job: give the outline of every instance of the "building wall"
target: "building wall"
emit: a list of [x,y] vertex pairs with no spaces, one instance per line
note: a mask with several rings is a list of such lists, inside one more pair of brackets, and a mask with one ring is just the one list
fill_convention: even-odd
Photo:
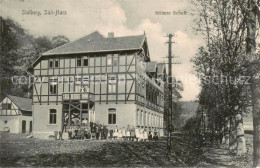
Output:
[[[38,138],[48,139],[49,135],[54,135],[54,131],[57,130],[57,131],[61,130],[62,122],[62,104],[57,105],[55,104],[46,105],[34,105],[33,108],[33,119],[34,117],[33,126],[33,137]],[[56,109],[57,113],[57,117],[56,124],[50,124],[50,120],[49,115],[50,109]]]
[[[20,115],[18,116],[1,116],[0,121],[0,128],[2,132],[4,128],[4,127],[8,127],[9,128],[11,133],[22,133],[22,121],[26,121],[26,132],[24,133],[30,133],[30,121],[34,120],[33,119],[32,116],[24,116]],[[6,122],[8,123],[5,123]]]
[[[11,133],[22,133],[22,122],[23,120],[26,121],[26,132],[24,133],[29,133],[30,131],[30,121],[32,121],[32,116],[23,116],[19,108],[7,97],[1,102],[0,103],[0,130],[3,131],[4,127],[8,127],[9,128]],[[3,109],[3,104],[11,104],[11,108],[9,109]]]
[[[19,133],[22,133],[22,122],[25,121],[26,123],[26,133],[30,133],[30,122],[33,121],[33,117],[31,116],[24,116],[20,115],[19,118]],[[31,126],[33,127],[33,125]],[[33,128],[31,129],[33,130]]]
[[[119,101],[123,100],[126,101],[135,99],[135,64],[136,52],[117,52],[119,53],[97,54],[89,54],[85,56],[67,56],[47,57],[43,57],[41,61],[34,67],[34,74],[36,78],[35,82],[35,86],[33,92],[33,102],[41,104],[46,102],[49,103],[57,103],[62,101],[62,93],[77,92],[77,85],[76,78],[80,77],[81,79],[88,78],[90,82],[82,83],[82,85],[86,85],[89,89],[89,91],[96,94],[96,101],[100,102]],[[122,81],[118,82],[118,88],[115,93],[109,93],[108,88],[105,84],[109,76],[114,76],[118,79],[122,79]],[[56,78],[58,82],[57,90],[57,94],[50,94],[50,82],[52,78]],[[79,66],[77,64],[77,59],[81,59],[82,65],[84,60],[84,59],[88,59],[88,66],[83,65]],[[108,65],[109,60],[117,57],[117,65]],[[58,67],[49,67],[50,61],[54,62],[58,60]]]
[[[0,119],[0,128],[2,132],[4,128],[4,127],[8,127],[9,128],[11,133],[20,133],[20,127],[19,127],[20,125],[19,116],[1,116]],[[7,121],[7,123],[4,122]]]
[[[110,104],[102,104],[96,103],[95,106],[95,118],[96,122],[98,122],[102,124],[108,125],[108,128],[111,129],[115,128],[115,126],[118,126],[120,128],[124,127],[126,128],[129,124],[132,128],[132,126],[135,126],[135,118],[136,104],[132,103],[133,104],[123,104],[125,103],[119,104],[114,104],[116,103]],[[108,124],[108,111],[111,107],[112,108],[116,109],[116,124]]]
[[[143,105],[147,105],[146,98],[146,87],[145,83],[151,83],[153,90],[164,90],[155,86],[155,81],[147,80],[143,77],[145,74],[143,64],[137,65],[141,61],[136,59],[144,56],[143,54],[138,55],[136,52],[121,52],[123,53],[99,54],[91,54],[84,56],[80,56],[81,60],[88,58],[88,66],[77,66],[77,62],[78,56],[67,56],[45,57],[34,67],[34,74],[37,78],[33,92],[34,112],[34,132],[33,130],[34,137],[43,138],[48,138],[49,135],[52,135],[55,130],[61,129],[62,109],[62,93],[75,92],[77,83],[75,80],[79,75],[82,79],[86,77],[89,79],[89,91],[95,94],[95,120],[103,124],[108,124],[108,108],[115,108],[117,115],[117,123],[108,127],[113,128],[116,124],[119,127],[125,127],[128,125],[137,126],[136,115],[138,102]],[[110,75],[115,75],[118,80],[118,78],[125,79],[122,81],[117,81],[117,85],[115,93],[108,93],[108,84],[104,83],[96,82],[96,78],[100,82],[99,75],[108,77]],[[164,115],[159,111],[162,111],[160,106],[163,101],[161,98],[157,105],[151,105],[151,101],[149,104],[151,106],[149,110],[147,109],[154,116],[158,117]],[[57,92],[55,95],[50,95],[50,80],[53,76],[57,76],[58,81]],[[49,110],[53,108],[57,109],[57,125],[49,125]],[[114,66],[108,65],[108,58],[114,58],[114,56],[118,57],[118,65]],[[50,61],[56,62],[56,59],[59,63],[59,66],[50,68],[49,65]],[[136,74],[140,73],[139,83],[138,85]],[[95,82],[90,82],[93,78]],[[153,108],[158,110],[156,111],[151,109]],[[137,87],[139,87],[139,91],[137,91]],[[157,126],[153,126],[154,129]]]
[[[2,101],[1,103],[0,101],[0,116],[11,116],[20,115],[21,113],[18,107],[7,97],[5,97]],[[7,104],[5,103],[11,104],[11,109],[2,109],[2,104]]]
[[141,127],[145,128],[149,130],[150,129],[154,131],[156,129],[160,134],[161,137],[163,134],[163,114],[161,111],[160,113],[156,111],[150,109],[143,106],[137,105],[136,108],[135,117],[136,125],[137,127]]

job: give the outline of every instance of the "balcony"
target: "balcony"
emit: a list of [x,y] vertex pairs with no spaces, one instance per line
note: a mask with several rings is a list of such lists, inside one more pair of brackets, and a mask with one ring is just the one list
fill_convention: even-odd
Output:
[[95,98],[93,93],[87,92],[70,92],[68,93],[62,93],[62,100],[65,101],[87,101],[94,102]]
[[149,101],[146,101],[146,107],[154,109],[154,110],[159,111],[159,106]]

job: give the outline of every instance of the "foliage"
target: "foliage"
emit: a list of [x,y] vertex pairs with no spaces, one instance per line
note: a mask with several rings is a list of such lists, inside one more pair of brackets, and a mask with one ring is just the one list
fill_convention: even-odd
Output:
[[250,85],[248,80],[250,77],[256,70],[259,65],[254,64],[247,56],[246,50],[247,50],[246,42],[247,36],[247,30],[246,21],[248,17],[248,11],[243,9],[248,8],[248,1],[226,0],[221,0],[217,1],[213,0],[197,0],[192,2],[198,15],[194,21],[195,25],[195,30],[207,41],[205,46],[200,47],[195,57],[191,60],[194,64],[197,75],[200,77],[202,90],[199,96],[199,103],[206,107],[209,127],[212,132],[221,131],[221,129],[225,124],[225,118],[234,118],[235,114],[240,113],[244,114],[250,112],[251,108],[251,96]]
[[33,62],[40,56],[40,54],[54,48],[69,42],[69,39],[66,37],[61,35],[59,36],[53,37],[53,40],[50,40],[47,36],[34,37],[28,33],[25,29],[22,28],[20,24],[9,18],[6,19],[0,16],[0,20],[2,27],[1,38],[0,61],[0,84],[1,82],[0,89],[0,94],[6,93],[13,94],[19,96],[24,96],[28,94],[28,92],[32,92],[32,86],[28,85],[28,80],[23,82],[24,84],[14,84],[12,81],[12,77],[17,76],[27,76],[31,75],[33,71],[32,66]]

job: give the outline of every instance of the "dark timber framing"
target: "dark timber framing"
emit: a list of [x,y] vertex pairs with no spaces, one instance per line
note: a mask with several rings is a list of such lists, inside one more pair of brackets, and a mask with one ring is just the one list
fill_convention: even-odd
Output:
[[[58,105],[62,104],[62,116],[63,128],[66,124],[70,125],[72,118],[76,117],[82,120],[85,113],[87,113],[89,121],[91,116],[90,111],[95,109],[95,103],[104,104],[121,104],[134,103],[144,108],[150,109],[156,112],[163,113],[163,105],[161,104],[161,93],[163,96],[163,92],[159,91],[157,87],[152,84],[149,84],[150,81],[146,79],[140,72],[137,61],[139,57],[146,62],[150,62],[149,54],[146,43],[146,39],[145,37],[142,47],[144,48],[124,50],[105,51],[71,54],[42,56],[42,58],[37,60],[35,64],[39,62],[39,68],[34,68],[35,71],[39,71],[39,75],[34,75],[41,81],[37,80],[34,85],[35,91],[33,104],[48,104]],[[81,89],[85,84],[84,77],[88,77],[88,93],[93,94],[93,98],[90,100],[89,96],[87,99],[82,97]],[[50,80],[53,75],[58,75],[57,79],[56,94],[54,95],[50,94]],[[116,80],[115,84],[116,90],[112,92],[109,91],[109,84],[108,80],[111,75],[115,76]],[[152,118],[153,113],[151,117],[149,112],[143,109],[143,122],[147,122],[147,118]],[[153,99],[149,99],[144,95],[148,94],[146,86],[152,91],[155,90],[152,95]],[[80,76],[80,89],[76,88],[78,83],[75,77]],[[76,93],[80,95],[79,99],[71,99],[71,96]],[[88,58],[88,66],[84,66],[84,58]],[[125,77],[124,86],[121,83],[121,75]],[[69,100],[64,99],[64,94],[69,94]],[[79,57],[81,61],[81,65],[79,67],[77,61]],[[103,77],[106,77],[106,85],[102,85],[104,81]],[[41,85],[39,94],[36,86]],[[108,65],[108,55],[111,60],[111,64]],[[50,68],[50,60],[53,60],[53,66]],[[58,67],[55,66],[55,61],[58,60]],[[62,77],[62,85],[59,80],[59,77]],[[115,59],[117,59],[117,64],[114,64]],[[49,81],[43,81],[44,77]],[[44,66],[43,61],[48,65]],[[160,98],[155,98],[158,94]],[[75,80],[71,81],[73,76]],[[148,85],[144,85],[143,83],[148,83]],[[98,76],[100,80],[96,80]],[[46,87],[48,88],[47,93],[46,92]],[[63,77],[69,77],[65,79]],[[140,79],[140,85],[138,82]]]

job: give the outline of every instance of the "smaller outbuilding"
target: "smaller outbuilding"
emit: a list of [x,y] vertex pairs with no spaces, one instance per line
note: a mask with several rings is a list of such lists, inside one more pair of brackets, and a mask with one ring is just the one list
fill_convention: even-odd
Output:
[[0,131],[2,131],[14,133],[28,133],[32,132],[32,123],[33,119],[32,114],[32,99],[20,97],[15,96],[6,94],[5,96],[0,103]]

